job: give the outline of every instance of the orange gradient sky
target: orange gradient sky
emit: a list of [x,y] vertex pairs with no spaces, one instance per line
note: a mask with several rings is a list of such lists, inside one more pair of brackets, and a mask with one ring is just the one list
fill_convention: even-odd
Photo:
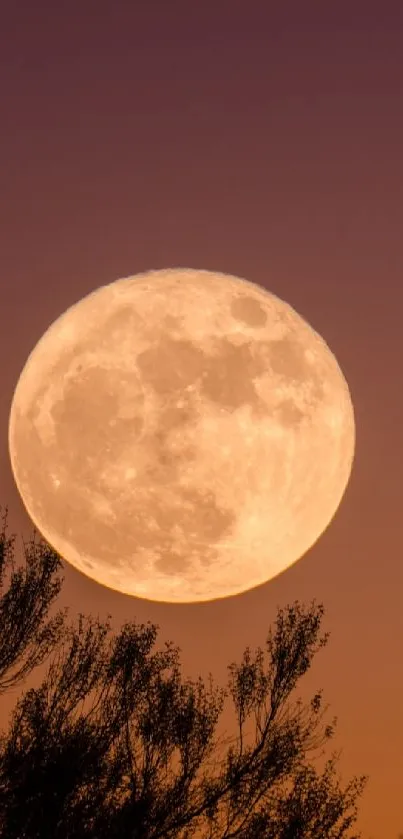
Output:
[[[115,630],[127,619],[159,623],[159,641],[170,639],[181,647],[184,676],[212,673],[218,683],[226,683],[228,662],[239,659],[246,645],[262,645],[279,607],[296,600],[323,602],[326,610],[323,629],[331,632],[329,644],[317,657],[301,688],[309,695],[321,686],[339,725],[333,748],[343,749],[338,766],[344,783],[354,774],[371,776],[358,808],[363,839],[396,839],[403,826],[401,795],[403,776],[402,562],[401,487],[403,468],[402,310],[403,300],[403,4],[358,3],[346,4],[282,4],[230,2],[195,4],[181,2],[36,4],[24,0],[1,15],[0,56],[2,87],[0,159],[0,251],[2,388],[0,398],[0,504],[9,506],[9,529],[28,538],[33,530],[13,481],[7,447],[8,416],[13,391],[26,358],[45,330],[66,308],[102,284],[148,269],[183,266],[228,272],[260,284],[292,305],[325,339],[336,356],[350,386],[356,417],[357,445],[353,473],[340,509],[330,527],[305,557],[274,580],[247,593],[212,603],[171,605],[139,600],[108,590],[64,564],[65,582],[57,606],[69,605],[71,620],[80,612],[105,615],[110,611]],[[5,725],[18,691],[1,698],[0,725]]]

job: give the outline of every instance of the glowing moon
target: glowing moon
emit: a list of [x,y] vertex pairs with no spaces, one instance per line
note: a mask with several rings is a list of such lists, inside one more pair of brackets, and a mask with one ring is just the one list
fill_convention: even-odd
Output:
[[224,274],[186,269],[151,271],[103,286],[72,306],[52,324],[31,353],[17,384],[10,411],[9,450],[15,481],[31,520],[56,551],[77,569],[105,586],[131,595],[157,601],[182,602],[210,600],[236,594],[266,582],[295,562],[312,546],[330,522],[342,498],[351,471],[355,441],[354,416],[348,388],[337,361],[321,337],[288,305],[256,284]]

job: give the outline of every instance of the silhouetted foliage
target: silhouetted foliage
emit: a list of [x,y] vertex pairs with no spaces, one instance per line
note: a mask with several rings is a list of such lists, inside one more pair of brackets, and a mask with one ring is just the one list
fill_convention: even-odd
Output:
[[[104,622],[80,614],[77,626],[66,627],[40,686],[26,691],[16,704],[7,733],[2,736],[0,756],[0,822],[3,837],[14,839],[191,839],[358,839],[348,832],[358,816],[356,802],[365,787],[366,777],[354,778],[343,791],[335,774],[335,756],[331,757],[320,775],[306,759],[332,737],[335,723],[323,725],[322,692],[316,693],[306,707],[299,698],[292,709],[287,702],[298,680],[308,671],[315,653],[328,642],[328,634],[319,636],[324,606],[313,603],[307,608],[297,602],[278,612],[275,629],[267,634],[266,651],[246,649],[240,664],[230,664],[228,690],[215,688],[210,675],[207,687],[202,680],[182,680],[178,648],[166,641],[163,649],[155,649],[157,626],[126,622],[117,636],[111,636],[109,618]],[[230,740],[216,737],[215,731],[226,696],[230,696],[236,713],[238,734]],[[250,743],[244,728],[250,720],[254,721],[254,737]],[[44,547],[44,561],[50,559]]]
[[[19,683],[29,675],[33,669],[42,663],[56,645],[61,636],[67,611],[60,611],[51,620],[45,620],[50,607],[60,592],[63,580],[57,574],[61,567],[61,560],[43,539],[38,540],[35,529],[32,539],[28,543],[24,543],[25,567],[16,568],[14,556],[15,535],[7,536],[7,519],[8,511],[6,507],[2,517],[0,536],[0,693]],[[3,593],[6,572],[11,571],[8,589]]]

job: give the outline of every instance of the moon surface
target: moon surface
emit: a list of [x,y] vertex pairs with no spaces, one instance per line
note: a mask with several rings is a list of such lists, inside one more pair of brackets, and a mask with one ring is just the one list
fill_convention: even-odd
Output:
[[102,286],[69,308],[48,329],[29,356],[15,389],[9,419],[9,452],[15,481],[29,516],[48,543],[79,571],[111,589],[149,600],[169,602],[207,601],[237,594],[269,581],[304,555],[327,527],[340,503],[351,473],[355,442],[354,416],[348,386],[335,358],[323,339],[286,303],[256,284],[225,274],[189,269],[166,269],[139,274]]

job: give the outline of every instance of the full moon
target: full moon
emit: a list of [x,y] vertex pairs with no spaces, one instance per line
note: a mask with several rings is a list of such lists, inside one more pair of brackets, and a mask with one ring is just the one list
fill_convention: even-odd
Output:
[[88,577],[114,590],[148,600],[170,602],[206,601],[235,595],[267,582],[301,558],[325,530],[338,508],[350,476],[355,446],[354,413],[347,383],[327,343],[288,304],[255,283],[221,273],[183,268],[149,271],[100,287],[64,312],[44,334],[28,358],[14,391],[9,420],[9,452],[15,482],[32,522],[59,555]]

